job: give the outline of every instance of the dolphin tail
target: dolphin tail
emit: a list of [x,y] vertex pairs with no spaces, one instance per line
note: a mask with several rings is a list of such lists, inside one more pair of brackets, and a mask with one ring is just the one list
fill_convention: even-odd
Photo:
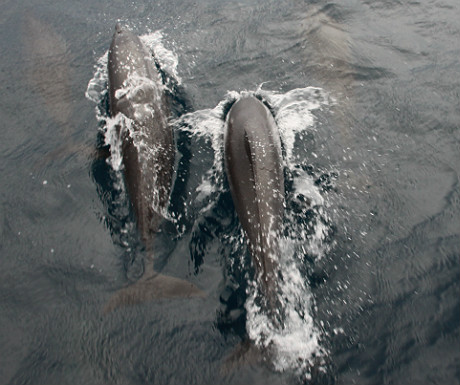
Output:
[[255,345],[253,342],[247,339],[238,344],[233,350],[226,358],[221,368],[221,375],[228,375],[233,372],[244,366],[260,365],[266,362],[270,362],[270,357],[272,354],[269,347],[263,350]]
[[170,276],[168,276],[158,273],[151,269],[145,273],[137,282],[117,291],[109,300],[103,311],[104,315],[120,307],[126,306],[130,306],[158,299],[167,298],[178,298],[205,297],[205,293],[192,283],[188,281]]

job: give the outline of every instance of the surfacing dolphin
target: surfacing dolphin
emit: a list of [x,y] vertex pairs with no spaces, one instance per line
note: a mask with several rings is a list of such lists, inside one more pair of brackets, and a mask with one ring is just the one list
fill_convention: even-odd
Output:
[[[122,143],[122,159],[124,170],[125,183],[137,222],[137,227],[145,247],[149,264],[153,265],[152,249],[155,235],[167,211],[171,187],[174,163],[174,147],[173,134],[168,122],[170,108],[160,73],[156,69],[153,58],[142,43],[138,36],[117,24],[109,51],[108,64],[110,113],[111,117],[129,118],[120,120],[118,127]],[[146,262],[143,276],[136,283],[121,290],[112,297],[104,310],[109,312],[120,305],[133,304],[156,298],[202,296],[203,292],[190,282],[156,273]]]
[[252,95],[240,98],[231,108],[226,119],[226,130],[224,136],[224,151],[225,167],[236,212],[245,234],[251,255],[254,262],[257,278],[260,282],[261,292],[265,298],[268,312],[275,323],[279,323],[281,309],[278,297],[279,270],[278,266],[279,250],[279,238],[284,215],[284,176],[282,164],[282,156],[281,143],[278,129],[271,113],[265,105]]

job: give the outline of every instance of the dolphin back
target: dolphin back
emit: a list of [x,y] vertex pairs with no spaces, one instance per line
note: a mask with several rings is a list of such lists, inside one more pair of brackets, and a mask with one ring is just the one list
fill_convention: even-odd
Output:
[[152,235],[157,231],[160,223],[165,214],[169,199],[174,163],[174,156],[173,135],[168,123],[170,107],[164,92],[164,86],[155,65],[153,58],[139,38],[131,32],[117,25],[110,48],[108,60],[110,111],[112,118],[121,113],[132,122],[128,127],[120,127],[120,134],[122,141],[122,151],[125,180],[130,198],[136,217],[139,232],[147,248],[151,248]]
[[278,130],[273,117],[267,107],[255,97],[244,97],[235,103],[229,111],[224,141],[226,170],[232,196],[236,211],[248,241],[250,250],[253,257],[256,270],[262,281],[262,290],[274,307],[277,289],[279,248],[278,241],[284,214],[284,177],[282,163],[281,143]]

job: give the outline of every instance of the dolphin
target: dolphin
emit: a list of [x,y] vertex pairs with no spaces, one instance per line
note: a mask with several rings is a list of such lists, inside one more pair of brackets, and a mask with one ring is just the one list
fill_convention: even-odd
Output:
[[[153,255],[152,250],[155,234],[158,230],[161,222],[167,214],[167,210],[172,181],[175,153],[172,129],[168,123],[170,107],[161,75],[157,70],[154,60],[139,38],[130,31],[117,24],[108,54],[109,102],[110,115],[114,118],[120,115],[130,119],[118,125],[119,135],[122,141],[121,149],[125,183],[135,216],[139,233],[146,250],[148,260],[153,266]],[[112,297],[104,310],[109,312],[120,305],[138,303],[146,300],[164,297],[183,297],[202,296],[203,292],[190,282],[180,279],[163,275],[154,271],[153,267],[144,269],[144,274],[138,282],[121,290]]]
[[36,17],[31,13],[26,11],[23,16],[21,27],[22,31],[21,36],[24,60],[24,72],[28,85],[28,89],[35,93],[43,107],[55,133],[62,135],[62,145],[46,152],[42,159],[34,163],[33,170],[37,171],[42,169],[55,159],[64,157],[73,154],[90,155],[91,151],[82,143],[73,141],[71,135],[74,130],[72,126],[72,115],[74,111],[74,92],[72,80],[76,77],[71,65],[73,59],[68,43],[60,33],[49,24]]
[[268,311],[275,323],[280,320],[280,303],[278,297],[279,270],[278,266],[279,248],[279,239],[284,215],[285,203],[284,177],[281,142],[278,129],[271,112],[263,103],[253,96],[246,96],[239,99],[231,108],[227,116],[224,137],[224,159],[226,172],[231,194],[238,218],[242,226],[255,267],[257,278],[260,282],[261,292],[265,299]]
[[23,18],[22,27],[22,38],[26,67],[25,66],[29,88],[38,93],[48,114],[59,126],[65,134],[70,135],[71,131],[70,127],[73,109],[73,96],[71,79],[75,77],[71,65],[72,58],[68,44],[62,35],[57,32],[52,26],[36,18],[31,14],[26,12]]

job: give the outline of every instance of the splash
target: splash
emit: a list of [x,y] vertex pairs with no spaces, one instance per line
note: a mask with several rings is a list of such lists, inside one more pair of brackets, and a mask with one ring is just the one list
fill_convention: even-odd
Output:
[[[95,66],[95,71],[93,76],[90,80],[88,84],[87,89],[85,93],[85,97],[89,100],[97,104],[99,104],[107,93],[108,75],[107,67],[108,61],[108,51],[103,55],[99,58]],[[100,110],[98,109],[96,110],[98,119],[100,118]]]
[[209,198],[222,190],[223,184],[223,154],[222,150],[224,123],[223,118],[224,106],[228,103],[227,99],[218,104],[215,108],[202,110],[186,114],[172,123],[177,130],[182,130],[194,136],[203,138],[206,144],[211,146],[214,154],[214,158],[212,166],[203,176],[200,184],[197,188],[197,197],[198,201],[208,203],[199,211],[208,211],[213,204],[213,200]]
[[281,264],[281,270],[284,280],[281,286],[281,297],[284,301],[284,310],[285,316],[283,328],[274,327],[269,317],[257,304],[260,293],[254,281],[249,287],[248,297],[245,307],[247,311],[247,329],[250,339],[262,350],[269,349],[272,355],[272,362],[274,369],[281,372],[292,371],[307,380],[311,378],[311,368],[315,367],[320,370],[324,370],[326,351],[321,345],[321,333],[315,323],[310,311],[314,304],[313,298],[293,258],[285,258]]
[[155,31],[155,32],[148,34],[140,36],[140,38],[144,45],[154,54],[155,58],[158,62],[159,66],[168,74],[169,78],[174,80],[177,84],[181,84],[182,81],[178,73],[178,66],[179,62],[178,57],[174,51],[170,50],[165,47],[163,42],[164,38],[162,31]]
[[293,89],[285,94],[281,94],[265,91],[260,92],[262,97],[264,97],[276,112],[276,122],[279,128],[286,152],[286,162],[293,162],[293,151],[296,141],[297,136],[306,132],[316,130],[313,112],[331,104],[332,100],[326,92],[319,88],[311,87]]

